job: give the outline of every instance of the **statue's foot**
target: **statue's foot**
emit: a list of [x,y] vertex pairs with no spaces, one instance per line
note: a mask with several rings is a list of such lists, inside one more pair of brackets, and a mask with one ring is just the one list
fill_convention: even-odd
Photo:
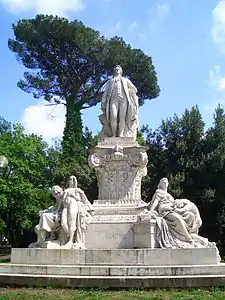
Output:
[[81,243],[77,243],[73,244],[73,249],[86,249],[86,247]]
[[70,242],[67,242],[63,247],[62,245],[62,249],[72,249],[73,247],[73,243],[69,241]]
[[31,243],[28,247],[29,248],[42,248],[42,245],[44,245],[38,242],[33,242],[35,243]]

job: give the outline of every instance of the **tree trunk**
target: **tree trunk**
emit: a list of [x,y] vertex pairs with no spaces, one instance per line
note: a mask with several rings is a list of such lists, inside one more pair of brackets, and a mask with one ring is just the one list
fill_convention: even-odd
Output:
[[83,129],[81,114],[81,105],[77,104],[75,101],[74,97],[71,96],[67,98],[66,105],[66,122],[63,135],[62,144],[62,150],[63,158],[75,157],[80,154],[80,150],[81,152],[84,147],[84,142],[82,129]]

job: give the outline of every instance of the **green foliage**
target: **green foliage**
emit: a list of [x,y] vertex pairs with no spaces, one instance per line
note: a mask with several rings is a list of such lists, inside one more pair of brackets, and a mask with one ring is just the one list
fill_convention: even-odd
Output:
[[225,124],[224,111],[220,106],[216,109],[214,117],[214,125],[205,132],[202,117],[197,107],[193,107],[189,112],[187,109],[181,118],[176,115],[172,118],[163,121],[160,127],[153,132],[147,127],[142,128],[141,134],[146,136],[146,141],[149,148],[148,153],[149,160],[148,167],[148,175],[143,182],[143,197],[149,202],[161,177],[168,177],[170,184],[169,188],[172,195],[179,198],[187,198],[194,202],[199,208],[203,221],[203,225],[200,233],[206,237],[213,241],[220,242],[221,249],[224,249],[225,218],[225,190],[224,186],[225,176]]
[[88,198],[91,202],[95,199],[97,199],[97,184],[95,175],[93,169],[90,168],[88,164],[88,159],[89,149],[93,147],[97,144],[97,136],[93,136],[91,131],[85,126],[82,138],[82,145],[74,142],[74,152],[70,155],[65,155],[64,149],[61,144],[56,142],[54,146],[50,147],[48,150],[48,170],[49,174],[48,181],[50,185],[57,184],[65,188],[68,186],[68,180],[71,175],[75,175],[77,178],[79,187],[83,189],[87,195]]
[[19,125],[11,124],[0,117],[0,153],[9,159],[10,173],[7,172],[0,174],[0,234],[8,238],[10,242],[13,246],[27,246],[35,236],[33,230],[38,221],[38,211],[51,205],[50,189],[54,184],[58,184],[65,188],[67,184],[69,176],[73,175],[77,176],[79,186],[85,191],[90,201],[92,201],[97,198],[97,187],[96,178],[93,171],[88,165],[88,149],[96,144],[96,137],[92,137],[91,131],[86,128],[82,137],[82,146],[78,144],[79,148],[75,148],[76,152],[65,155],[63,147],[58,143],[50,147],[37,136],[25,134],[23,128]]
[[48,190],[48,184],[47,180],[49,175],[47,146],[41,139],[33,135],[25,135],[23,129],[20,125],[13,125],[0,117],[0,153],[8,157],[10,168],[10,173],[8,177],[0,176],[0,212],[1,228],[5,236],[9,239],[13,246],[26,244],[26,234],[32,230],[38,218],[38,211],[43,208],[49,205],[49,198],[50,194]]
[[82,129],[83,129],[81,116],[80,109],[80,105],[78,104],[74,104],[73,100],[72,98],[67,101],[68,105],[67,104],[66,119],[66,124],[64,130],[62,144],[62,156],[67,159],[73,157],[79,157],[81,152],[82,153],[83,153],[85,149],[83,134]]

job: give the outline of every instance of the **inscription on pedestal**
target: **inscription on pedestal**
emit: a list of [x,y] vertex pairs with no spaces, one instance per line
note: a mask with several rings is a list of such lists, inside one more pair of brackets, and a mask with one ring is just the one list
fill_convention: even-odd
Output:
[[[100,200],[123,200],[127,203],[133,200],[140,201],[141,199],[141,178],[147,174],[146,167],[148,160],[145,148],[138,146],[135,144],[125,147],[115,144],[110,147],[95,147],[89,157],[89,163],[95,170],[98,182],[99,193],[98,198]],[[108,141],[107,145],[109,145]]]

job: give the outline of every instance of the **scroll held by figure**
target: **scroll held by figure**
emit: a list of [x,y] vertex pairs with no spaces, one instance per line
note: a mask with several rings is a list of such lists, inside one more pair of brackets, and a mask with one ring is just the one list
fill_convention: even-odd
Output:
[[39,212],[40,219],[38,225],[36,225],[35,230],[37,237],[37,242],[31,244],[29,247],[32,248],[36,247],[45,248],[49,246],[48,244],[51,243],[51,248],[58,247],[69,249],[85,249],[85,233],[94,213],[94,211],[83,190],[77,187],[77,180],[75,176],[70,176],[69,183],[69,187],[63,191],[63,189],[59,186],[54,186],[52,189],[52,195],[56,200],[56,207],[52,206],[44,210]]
[[102,129],[100,133],[100,139],[107,137],[133,137],[135,140],[136,138],[138,123],[138,101],[137,90],[131,81],[127,78],[122,76],[122,70],[121,66],[117,65],[114,69],[114,74],[113,78],[108,80],[105,85],[105,89],[102,98],[101,106],[103,114],[99,116],[99,119],[102,124]]
[[[167,190],[169,182],[167,178],[162,178],[159,183],[154,195],[146,210],[139,215],[139,220],[145,220],[156,219],[156,239],[160,248],[207,248],[216,247],[215,243],[209,242],[207,238],[201,237],[198,233],[201,226],[202,222],[198,209],[194,203],[187,199],[174,199],[171,194],[169,194]],[[219,253],[217,250],[218,256],[218,260],[220,260]]]

